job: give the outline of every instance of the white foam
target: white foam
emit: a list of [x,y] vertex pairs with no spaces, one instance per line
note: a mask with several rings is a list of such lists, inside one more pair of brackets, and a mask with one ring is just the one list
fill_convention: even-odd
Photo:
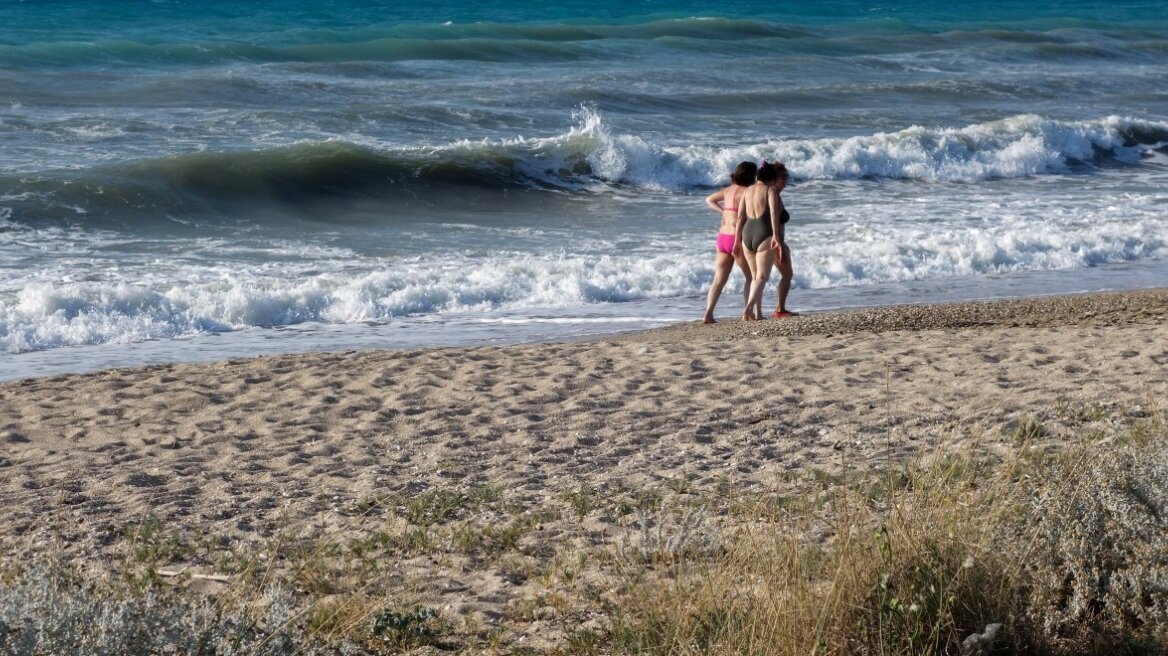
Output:
[[[702,295],[711,281],[709,234],[693,234],[658,254],[544,253],[497,252],[489,256],[455,255],[443,259],[415,258],[386,263],[357,257],[292,261],[249,267],[169,263],[167,270],[146,273],[129,263],[104,273],[111,282],[53,282],[24,280],[11,296],[0,292],[0,350],[13,353],[75,345],[173,338],[191,334],[315,322],[350,324],[411,316],[503,312],[532,321],[545,310]],[[1033,223],[1026,214],[1006,215],[992,222],[968,216],[933,222],[896,220],[892,208],[853,208],[870,213],[871,222],[828,221],[795,226],[789,238],[796,257],[796,289],[816,289],[1028,271],[1062,270],[1149,259],[1168,259],[1168,243],[1163,220],[1150,213],[1139,219],[1127,205],[1054,228],[1050,223]],[[115,282],[120,276],[137,282]]]
[[911,126],[902,130],[830,139],[785,139],[727,148],[700,145],[662,146],[633,135],[613,134],[596,107],[582,106],[573,113],[574,125],[565,134],[535,139],[461,141],[431,151],[434,156],[473,161],[495,152],[516,160],[521,171],[533,178],[561,186],[570,181],[585,187],[599,182],[630,185],[647,190],[676,190],[724,183],[728,172],[741,160],[783,161],[796,179],[846,180],[884,178],[967,183],[995,179],[1009,179],[1064,172],[1075,162],[1092,163],[1102,154],[1119,162],[1136,163],[1155,144],[1128,144],[1129,135],[1168,133],[1168,123],[1113,116],[1084,121],[1061,121],[1030,114],[956,128]]
[[91,124],[65,127],[66,131],[82,139],[98,141],[108,139],[124,136],[126,133],[124,129],[108,122],[99,122]]

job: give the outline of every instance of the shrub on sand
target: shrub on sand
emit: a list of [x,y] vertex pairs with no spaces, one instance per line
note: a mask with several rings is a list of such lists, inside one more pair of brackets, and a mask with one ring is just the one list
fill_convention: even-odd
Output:
[[1098,644],[1100,648],[1116,645],[1158,653],[1168,642],[1168,450],[1162,440],[1114,448],[1106,447],[1079,462],[1065,466],[1057,484],[1038,488],[1028,505],[1030,520],[1017,535],[1033,540],[1029,582],[1031,591],[1025,611],[1028,619],[1052,642]]
[[0,587],[0,654],[17,656],[47,654],[93,655],[178,653],[183,654],[318,654],[303,637],[287,630],[293,613],[290,597],[277,588],[264,595],[262,612],[255,615],[226,613],[206,598],[180,598],[154,593],[121,595],[71,576],[63,568],[30,570],[14,576]]
[[1168,642],[1168,444],[1162,423],[1143,423],[1126,444],[1082,444],[1051,459],[1028,450],[991,468],[950,458],[930,467],[907,468],[894,474],[908,483],[885,487],[886,497],[872,499],[872,486],[853,485],[837,491],[822,511],[797,511],[775,522],[723,533],[723,549],[715,555],[629,572],[631,584],[616,614],[610,637],[618,650],[659,654],[1033,654],[1164,653]]

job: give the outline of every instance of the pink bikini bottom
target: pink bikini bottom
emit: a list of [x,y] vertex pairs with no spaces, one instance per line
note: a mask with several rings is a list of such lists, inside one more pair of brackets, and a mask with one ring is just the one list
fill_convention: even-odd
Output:
[[733,254],[733,250],[735,239],[735,234],[718,233],[716,245],[718,252],[729,254]]

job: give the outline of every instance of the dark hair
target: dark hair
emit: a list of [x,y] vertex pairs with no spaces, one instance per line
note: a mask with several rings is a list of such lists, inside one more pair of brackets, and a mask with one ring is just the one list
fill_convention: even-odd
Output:
[[742,161],[736,168],[731,177],[731,181],[735,184],[741,186],[749,186],[753,184],[755,180],[757,170],[757,166],[753,162],[747,161]]
[[786,179],[790,176],[783,163],[769,163],[764,160],[763,164],[758,168],[757,177],[758,181],[768,185],[779,180]]

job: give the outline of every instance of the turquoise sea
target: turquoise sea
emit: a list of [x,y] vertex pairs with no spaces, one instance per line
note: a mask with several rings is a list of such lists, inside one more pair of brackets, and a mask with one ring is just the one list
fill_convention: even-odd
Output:
[[[1161,1],[781,2],[447,2],[92,0],[29,0],[0,2],[0,379],[154,362],[213,359],[276,352],[510,342],[580,337],[701,318],[719,218],[701,202],[740,160],[783,160],[794,175],[786,193],[796,277],[791,306],[800,310],[1162,286],[1168,281],[1168,6]],[[718,316],[738,314],[736,291],[727,289]]]

